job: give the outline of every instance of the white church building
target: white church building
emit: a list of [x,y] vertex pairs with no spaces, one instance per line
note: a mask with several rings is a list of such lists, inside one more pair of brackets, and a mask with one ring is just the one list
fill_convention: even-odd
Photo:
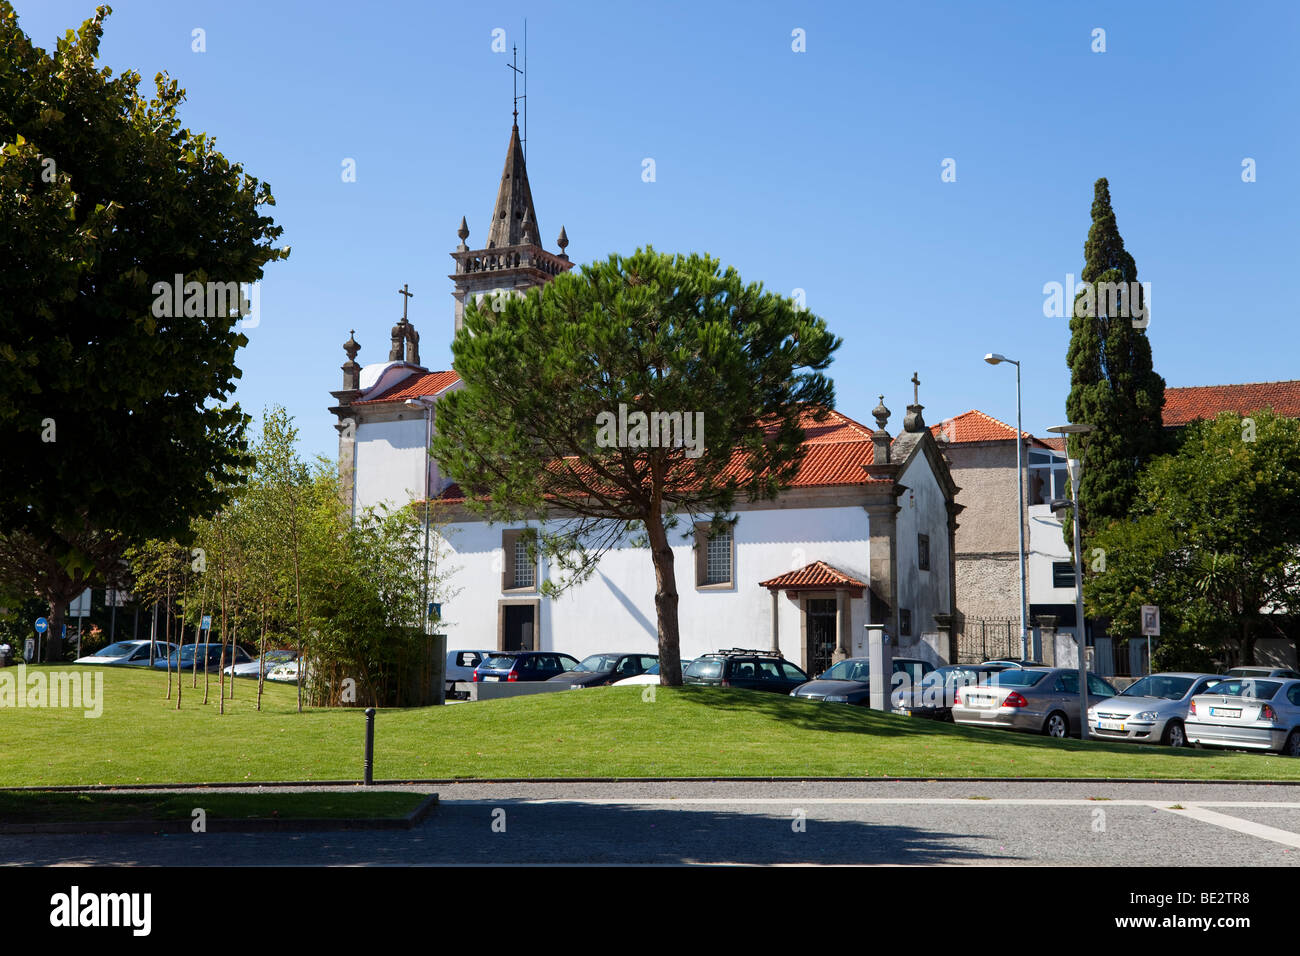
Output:
[[[915,375],[902,431],[891,437],[882,395],[873,429],[833,410],[825,421],[806,423],[806,458],[791,486],[773,501],[737,502],[732,529],[712,537],[705,526],[674,537],[682,658],[686,659],[726,647],[773,648],[812,674],[845,656],[866,656],[873,637],[894,656],[922,657],[936,664],[954,659],[948,631],[955,592],[954,537],[961,505],[941,447],[923,420]],[[335,393],[341,481],[355,514],[370,506],[432,501],[447,551],[439,630],[447,635],[449,648],[556,650],[580,657],[604,651],[657,652],[655,577],[648,548],[625,544],[607,551],[592,577],[553,598],[541,592],[551,570],[543,560],[529,560],[519,526],[492,525],[468,509],[454,475],[445,474],[427,452],[437,424],[437,399],[461,385],[456,371],[431,371],[420,364],[418,334],[405,316],[393,327],[387,361],[361,366],[354,336],[344,344],[343,387]],[[541,247],[517,124],[512,135],[485,246],[471,251],[464,218],[453,258],[454,327],[459,329],[467,297],[532,289],[571,267],[563,228],[554,254]]]

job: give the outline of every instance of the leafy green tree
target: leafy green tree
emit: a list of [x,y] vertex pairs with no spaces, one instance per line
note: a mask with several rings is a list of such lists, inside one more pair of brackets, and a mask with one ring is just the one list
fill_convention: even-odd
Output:
[[[465,386],[440,399],[433,454],[469,494],[469,506],[494,521],[535,520],[532,548],[547,555],[557,575],[545,584],[552,593],[591,574],[604,551],[632,535],[644,535],[652,555],[662,684],[680,685],[678,594],[669,531],[681,516],[706,517],[718,528],[738,497],[772,498],[793,479],[802,458],[803,422],[833,406],[833,386],[823,373],[840,341],[829,333],[823,320],[781,296],[767,292],[707,255],[664,255],[648,247],[628,257],[616,255],[561,275],[526,296],[470,303],[453,346],[454,364]],[[613,419],[626,420],[627,430],[609,428]],[[703,420],[698,434],[684,434]]]
[[[1138,473],[1146,463],[1166,450],[1162,421],[1165,382],[1153,371],[1151,347],[1146,334],[1148,302],[1138,280],[1137,268],[1118,231],[1107,179],[1097,179],[1091,213],[1092,223],[1085,246],[1084,286],[1073,304],[1067,362],[1071,371],[1071,388],[1065,408],[1070,422],[1096,425],[1094,433],[1068,438],[1069,455],[1078,459],[1086,451],[1080,491],[1083,540],[1112,521],[1126,518],[1136,493]],[[1066,521],[1065,536],[1072,549],[1072,526]]]
[[1265,411],[1245,419],[1233,412],[1187,426],[1177,453],[1157,458],[1141,473],[1132,521],[1114,523],[1096,535],[1091,543],[1105,552],[1105,571],[1088,576],[1084,593],[1090,612],[1110,618],[1112,634],[1140,634],[1139,613],[1143,603],[1161,606],[1161,628],[1179,654],[1197,654],[1196,648],[1207,648],[1221,657],[1228,651],[1242,663],[1254,663],[1255,642],[1262,636],[1296,638],[1294,622],[1300,609],[1300,422]]
[[240,307],[187,293],[179,316],[158,289],[175,281],[225,284],[258,281],[264,265],[289,253],[272,245],[282,231],[259,208],[274,203],[270,190],[216,150],[211,137],[184,128],[176,112],[186,96],[174,80],[160,73],[152,98],[141,93],[138,72],[113,73],[96,65],[107,7],[60,40],[52,53],[36,47],[22,30],[10,0],[0,0],[0,249],[0,360],[0,425],[6,444],[0,459],[0,535],[23,535],[75,580],[93,576],[94,558],[85,551],[86,536],[115,535],[120,546],[185,535],[192,516],[212,513],[221,505],[221,489],[246,458],[243,412],[227,404],[239,374],[235,354],[247,341],[240,329]]

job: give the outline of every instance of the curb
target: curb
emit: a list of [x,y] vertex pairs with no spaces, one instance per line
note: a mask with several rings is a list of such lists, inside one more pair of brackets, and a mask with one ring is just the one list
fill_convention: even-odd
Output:
[[[642,784],[665,783],[981,783],[1073,783],[1118,784],[1300,786],[1300,780],[1163,778],[959,776],[946,777],[854,776],[706,776],[701,777],[610,777],[442,778],[374,780],[374,786],[478,785],[516,784],[615,783]],[[367,789],[356,780],[318,781],[266,781],[132,784],[114,784],[0,787],[0,792],[96,792],[240,788],[339,787]]]
[[[413,829],[425,820],[439,805],[439,794],[430,794],[412,812],[401,818],[312,818],[290,819],[262,818],[243,820],[215,819],[207,822],[205,833],[249,833],[362,830],[373,831]],[[43,834],[183,834],[191,832],[191,821],[182,819],[159,821],[139,820],[0,824],[0,835]]]

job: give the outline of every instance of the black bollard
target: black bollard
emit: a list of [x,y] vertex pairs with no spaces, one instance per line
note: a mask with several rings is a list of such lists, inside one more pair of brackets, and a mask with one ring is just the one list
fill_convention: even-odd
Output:
[[373,764],[375,707],[365,709],[366,725],[364,773],[364,785],[373,785]]

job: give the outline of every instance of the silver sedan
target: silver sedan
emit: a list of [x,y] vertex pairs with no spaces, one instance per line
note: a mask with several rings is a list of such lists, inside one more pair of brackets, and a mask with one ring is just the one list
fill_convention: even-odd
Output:
[[1170,672],[1145,676],[1117,695],[1090,709],[1088,715],[1089,733],[1097,738],[1145,743],[1157,743],[1178,747],[1186,745],[1185,721],[1192,697],[1204,692],[1224,678],[1208,674],[1185,672]]
[[[954,722],[969,725],[1000,727],[1063,737],[1078,733],[1081,723],[1078,670],[1070,668],[1024,668],[1005,670],[990,676],[987,684],[960,688],[951,711]],[[1088,707],[1116,695],[1116,690],[1099,676],[1088,673]]]
[[1196,746],[1226,747],[1279,752],[1291,756],[1300,756],[1300,680],[1275,678],[1244,677],[1225,679],[1203,694],[1193,697],[1186,721],[1187,739]]

